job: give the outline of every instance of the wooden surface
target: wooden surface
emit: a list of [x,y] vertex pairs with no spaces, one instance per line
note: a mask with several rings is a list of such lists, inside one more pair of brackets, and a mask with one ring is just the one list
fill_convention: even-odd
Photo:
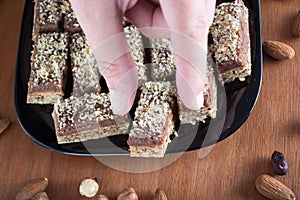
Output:
[[158,171],[141,174],[124,173],[107,167],[92,157],[80,157],[64,155],[47,150],[31,141],[24,133],[18,123],[15,112],[13,98],[14,75],[19,34],[24,2],[20,0],[0,0],[0,115],[11,120],[11,127],[0,136],[0,200],[14,199],[17,192],[27,181],[43,176],[48,177],[50,183],[47,192],[51,200],[70,199],[83,199],[78,192],[79,182],[85,177],[97,177],[101,186],[101,192],[113,200],[121,190],[129,186],[134,187],[142,200],[150,200],[157,186],[164,189],[171,200],[226,199],[265,199],[256,190],[254,186],[255,178],[261,174],[270,174],[274,176],[270,161],[270,156],[275,149],[281,151],[286,155],[289,166],[289,171],[287,175],[277,178],[293,189],[296,195],[300,198],[300,80],[300,38],[291,38],[291,21],[300,7],[300,0],[261,0],[263,40],[279,40],[291,45],[296,51],[296,55],[292,60],[278,62],[265,55],[264,62],[263,83],[259,99],[252,115],[241,128],[229,138],[215,146],[208,156],[202,159],[199,158],[199,151],[188,152],[174,163]]

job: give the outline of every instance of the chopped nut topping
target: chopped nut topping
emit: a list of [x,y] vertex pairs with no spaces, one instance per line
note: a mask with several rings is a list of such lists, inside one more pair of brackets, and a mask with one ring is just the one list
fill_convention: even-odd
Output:
[[241,81],[244,81],[246,77],[251,74],[251,60],[250,39],[249,32],[248,13],[248,9],[241,0],[235,0],[234,2],[228,3],[223,3],[217,6],[213,23],[210,28],[211,33],[213,38],[213,45],[209,48],[214,51],[214,53],[220,76],[220,79],[224,82],[231,82],[237,78]]
[[174,58],[173,51],[171,45],[171,40],[169,39],[150,39],[152,49],[151,53],[152,63],[154,64],[152,68],[152,75],[155,80],[167,81],[166,80],[171,77],[173,74],[175,79],[175,72],[176,68],[174,62]]
[[70,0],[62,0],[61,8],[62,12],[64,15],[64,23],[68,24],[69,26],[73,26],[75,28],[79,28],[80,26],[80,25],[77,19],[73,10],[69,1]]
[[239,5],[234,3],[222,3],[216,8],[214,21],[210,29],[214,39],[214,43],[217,48],[215,49],[216,51],[215,55],[216,59],[220,62],[224,62],[230,60],[238,60],[237,54],[239,47],[239,41],[238,43],[239,38],[240,22],[239,16],[241,15],[241,10]]
[[97,94],[91,93],[93,94],[85,94],[81,97],[77,98],[72,96],[68,99],[63,100],[55,104],[54,111],[59,119],[59,129],[62,130],[65,126],[69,125],[74,126],[81,122],[98,122],[106,120],[113,120],[114,118],[112,111],[110,100],[107,94],[101,93],[103,94]]
[[130,49],[133,60],[135,61],[138,72],[138,79],[140,83],[147,81],[146,70],[146,68],[144,64],[144,58],[145,54],[143,45],[142,38],[140,31],[133,25],[132,25],[124,27],[124,30],[129,48]]
[[57,24],[60,20],[62,17],[61,9],[60,7],[59,0],[42,0],[40,1],[39,2],[39,23],[42,25],[53,24]]
[[123,116],[114,115],[112,111],[110,100],[108,94],[101,93],[101,94],[92,93],[90,94],[85,94],[79,97],[72,96],[68,99],[62,100],[54,105],[54,110],[52,114],[54,121],[56,134],[58,143],[61,144],[66,143],[81,142],[93,139],[97,139],[109,136],[123,134],[127,133],[130,122],[127,115]]
[[130,134],[135,134],[137,130],[146,128],[150,131],[144,134],[159,134],[164,126],[165,124],[167,114],[172,113],[171,104],[174,100],[174,94],[171,88],[170,83],[166,82],[147,82],[142,86],[142,91],[138,105],[138,106],[135,112],[135,118],[133,124],[133,129]]
[[73,79],[74,85],[73,92],[76,96],[76,93],[81,94],[87,92],[94,92],[100,87],[99,85],[99,81],[98,70],[96,66],[96,62],[91,50],[88,44],[87,40],[85,36],[79,33],[77,33],[72,35],[71,40],[70,50],[71,62],[73,75]]
[[67,45],[68,43],[67,38],[67,34],[63,33],[49,33],[47,34],[42,34],[38,36],[36,46],[36,51],[34,56],[32,74],[33,84],[29,86],[33,87],[37,86],[42,83],[51,82],[56,85],[62,86],[63,74],[66,67],[67,53],[68,50]]

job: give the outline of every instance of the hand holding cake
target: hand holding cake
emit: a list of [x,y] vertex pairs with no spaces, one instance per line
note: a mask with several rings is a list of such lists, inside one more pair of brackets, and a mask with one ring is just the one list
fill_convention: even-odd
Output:
[[[165,28],[170,29],[172,34],[170,36],[174,52],[174,60],[176,67],[176,83],[179,95],[183,103],[190,109],[196,110],[203,106],[203,91],[205,83],[204,77],[206,76],[201,68],[206,69],[206,59],[207,39],[208,31],[213,19],[215,7],[215,1],[209,0],[164,0],[157,2],[142,0],[125,0],[121,1],[113,0],[107,0],[103,1],[93,0],[82,1],[78,0],[71,0],[73,9],[93,51],[101,73],[104,77],[110,90],[112,106],[115,114],[124,114],[129,111],[133,103],[138,85],[138,73],[134,62],[129,51],[125,35],[122,36],[123,30],[122,22],[124,16],[134,23],[138,28],[151,27]],[[197,60],[185,59],[187,44],[182,41],[179,36],[182,34],[189,37],[197,45],[200,52],[195,51],[195,53],[205,55],[205,57],[200,56]],[[109,43],[105,44],[108,39],[115,35],[120,35],[114,42],[114,44]],[[112,54],[116,55],[120,51],[119,57],[112,57]],[[110,49],[104,49],[105,45]],[[146,35],[152,37],[154,36]]]

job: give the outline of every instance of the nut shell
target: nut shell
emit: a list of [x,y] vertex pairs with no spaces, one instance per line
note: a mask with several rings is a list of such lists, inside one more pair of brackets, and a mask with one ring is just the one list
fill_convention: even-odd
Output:
[[261,193],[264,196],[270,199],[283,200],[296,200],[296,199],[295,195],[291,189],[290,189],[285,185],[276,179],[268,175],[260,175],[256,180],[255,184],[256,188],[260,194]]
[[274,58],[278,60],[286,60],[291,59],[295,56],[295,52],[293,48],[290,46],[284,43],[276,41],[264,41],[263,44],[263,50],[269,55]]

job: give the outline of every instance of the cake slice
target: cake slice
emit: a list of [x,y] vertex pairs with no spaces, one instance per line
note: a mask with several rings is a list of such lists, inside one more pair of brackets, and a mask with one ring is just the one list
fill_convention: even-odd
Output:
[[96,61],[89,46],[86,38],[83,33],[76,33],[71,36],[70,47],[70,54],[71,66],[73,78],[73,89],[72,96],[80,96],[86,93],[91,93],[100,92],[101,88],[99,82],[99,74],[98,70],[96,66]]
[[27,103],[40,104],[53,104],[55,103],[64,96],[64,92],[66,81],[67,66],[68,42],[68,38],[67,34],[63,33],[44,33],[38,36],[32,52],[31,63],[31,70],[28,85]]
[[63,15],[63,26],[64,30],[68,32],[73,33],[81,32],[82,30],[78,21],[73,10],[69,1],[70,0],[62,0],[61,5],[61,7]]
[[93,139],[97,139],[105,137],[114,135],[125,134],[128,130],[130,122],[128,116],[118,116],[113,114],[110,101],[108,94],[96,94],[92,93],[90,94],[85,94],[80,97],[76,97],[72,96],[68,99],[62,100],[54,105],[54,110],[52,114],[55,126],[55,130],[57,138],[58,144],[68,143],[81,142]]
[[33,36],[33,40],[35,40],[37,36],[41,33],[52,32],[60,32],[61,28],[60,27],[62,20],[62,13],[61,9],[60,0],[33,0],[35,1],[34,12],[34,17]]
[[217,88],[215,78],[214,71],[212,66],[208,64],[207,69],[207,78],[205,88],[203,93],[204,97],[204,103],[203,101],[204,106],[200,108],[200,109],[196,111],[188,109],[180,100],[178,97],[178,101],[179,113],[179,118],[181,122],[181,124],[191,124],[195,125],[197,122],[201,122],[205,123],[207,118],[214,118],[216,117],[217,105]]
[[152,65],[151,70],[151,76],[154,81],[175,81],[175,76],[176,68],[174,62],[174,58],[173,51],[171,45],[171,40],[166,38],[162,39],[152,39],[154,38],[150,39],[151,51],[151,61]]
[[248,9],[244,4],[242,0],[236,0],[235,2],[227,3],[222,3],[216,7],[215,15],[213,23],[210,28],[210,31],[213,38],[213,46],[215,58],[218,70],[220,77],[223,82],[228,83],[233,81],[238,78],[240,81],[244,81],[246,77],[251,74],[251,62],[250,41],[249,32],[248,13]]
[[147,69],[145,65],[145,53],[141,34],[137,27],[136,27],[129,22],[125,20],[124,19],[123,25],[124,23],[124,30],[131,54],[134,61],[136,65],[138,73],[138,79],[139,85],[141,85],[147,81],[148,81],[147,73]]
[[170,141],[170,136],[175,133],[174,126],[175,116],[174,114],[176,98],[175,94],[172,89],[169,82],[146,82],[141,89],[141,93],[139,102],[135,112],[135,118],[134,116],[133,126],[129,134],[129,138],[127,142],[129,146],[130,156],[133,157],[163,157],[167,148],[167,146]]

